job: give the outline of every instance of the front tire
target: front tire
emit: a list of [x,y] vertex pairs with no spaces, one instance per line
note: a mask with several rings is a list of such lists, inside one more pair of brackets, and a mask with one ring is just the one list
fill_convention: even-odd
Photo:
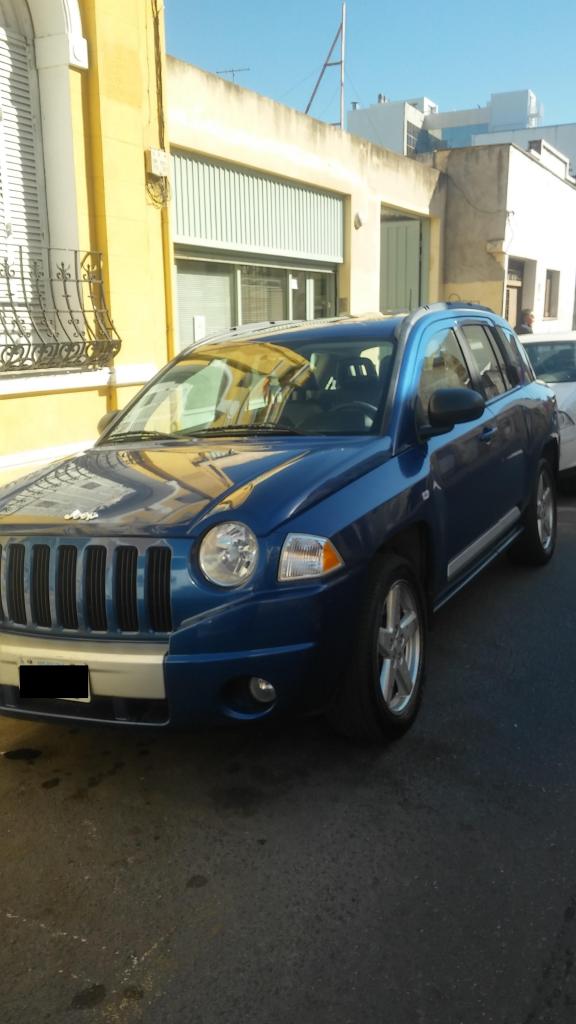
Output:
[[557,530],[557,510],[555,481],[552,469],[547,459],[542,459],[539,464],[536,479],[531,498],[524,517],[525,528],[523,534],[513,546],[511,552],[514,561],[529,565],[540,566],[547,564],[551,559],[555,549]]
[[413,568],[407,560],[391,554],[384,554],[376,560],[369,578],[350,664],[327,712],[327,719],[337,731],[352,738],[373,742],[381,742],[402,735],[414,722],[421,701],[425,666],[426,623],[421,587]]

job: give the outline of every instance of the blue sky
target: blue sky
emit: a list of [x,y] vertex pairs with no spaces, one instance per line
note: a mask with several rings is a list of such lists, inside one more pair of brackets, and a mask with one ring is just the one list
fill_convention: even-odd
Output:
[[[366,106],[374,102],[380,91],[393,100],[426,95],[446,110],[485,105],[492,92],[531,88],[544,106],[544,124],[576,122],[576,0],[554,0],[548,3],[486,0],[482,3],[464,3],[451,0],[434,4],[428,0],[386,4],[379,0],[348,0],[346,110],[353,99]],[[320,69],[339,24],[340,0],[242,0],[214,0],[197,4],[191,0],[165,0],[168,53],[211,71],[248,67],[250,71],[237,75],[237,83],[301,110],[305,108]],[[311,110],[312,115],[326,121],[338,120],[339,88],[338,69],[330,70]]]

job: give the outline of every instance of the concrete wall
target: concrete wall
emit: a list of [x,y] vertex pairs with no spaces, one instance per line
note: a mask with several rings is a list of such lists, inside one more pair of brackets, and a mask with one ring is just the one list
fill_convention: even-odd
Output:
[[489,117],[489,108],[486,107],[482,108],[478,108],[432,113],[425,118],[424,127],[431,132],[435,132],[444,128],[467,126],[477,124],[482,124],[488,121]]
[[488,147],[441,151],[428,158],[445,172],[447,193],[445,226],[444,291],[443,298],[448,301],[471,301],[487,305],[499,314],[503,312],[506,259],[503,246],[506,232],[507,190],[509,158],[509,147]]
[[[339,296],[348,302],[350,311],[356,313],[379,309],[380,267],[380,217],[382,203],[431,219],[431,250],[429,292],[431,299],[439,298],[440,289],[440,230],[444,199],[443,185],[438,170],[397,155],[199,69],[168,57],[169,137],[173,146],[338,193],[345,198],[345,261],[340,273]],[[362,228],[353,227],[356,213],[362,215]]]

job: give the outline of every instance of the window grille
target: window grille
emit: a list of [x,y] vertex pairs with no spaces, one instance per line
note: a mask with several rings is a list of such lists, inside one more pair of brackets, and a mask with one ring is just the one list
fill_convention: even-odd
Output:
[[120,350],[121,342],[108,311],[104,293],[102,269],[102,254],[55,249],[43,250],[39,256],[32,259],[28,250],[20,246],[5,250],[0,256],[0,372],[15,371],[96,369],[108,366]]

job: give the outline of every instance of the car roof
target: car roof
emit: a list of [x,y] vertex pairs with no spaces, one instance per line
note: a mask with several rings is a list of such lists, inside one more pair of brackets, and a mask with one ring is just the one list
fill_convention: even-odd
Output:
[[562,332],[540,333],[528,335],[521,335],[520,339],[523,344],[529,344],[535,342],[541,343],[546,342],[576,342],[576,331],[572,330]]
[[489,308],[471,303],[439,302],[421,306],[409,313],[399,314],[367,313],[359,316],[351,315],[308,321],[269,321],[261,323],[243,325],[212,334],[183,349],[176,358],[181,358],[204,344],[230,343],[237,339],[243,342],[277,342],[279,336],[290,335],[291,340],[299,342],[313,341],[320,333],[332,340],[356,342],[364,340],[371,342],[395,338],[403,344],[414,323],[424,318],[433,320],[435,315],[448,313],[454,316],[469,316],[475,312],[490,316],[495,322],[504,324],[503,320]]

